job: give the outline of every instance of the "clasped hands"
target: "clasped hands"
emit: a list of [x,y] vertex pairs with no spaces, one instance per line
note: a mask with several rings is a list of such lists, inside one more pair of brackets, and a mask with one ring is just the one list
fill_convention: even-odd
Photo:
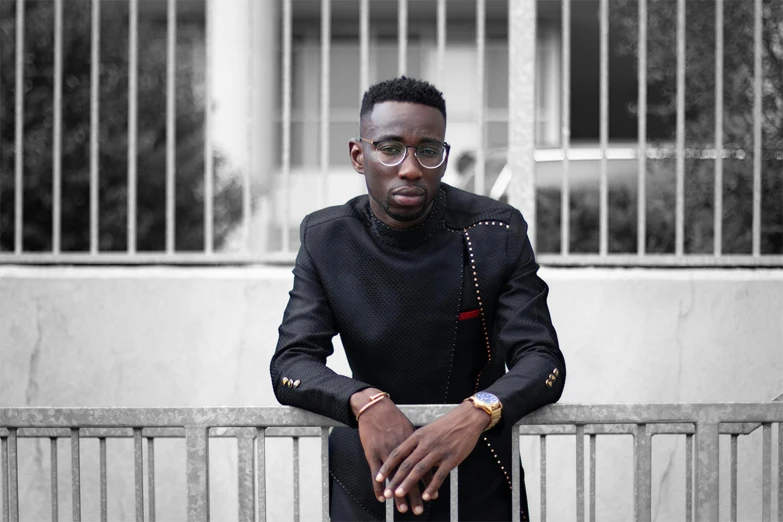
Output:
[[[416,430],[407,418],[389,398],[385,398],[363,411],[358,421],[360,439],[372,474],[371,478],[375,496],[381,502],[393,497],[398,511],[404,513],[410,509],[417,515],[423,514],[423,502],[437,498],[438,490],[449,475],[471,452],[490,420],[490,415],[468,403],[462,403],[437,420]],[[377,394],[379,390],[371,388],[355,393],[351,398],[351,407],[355,415],[365,405],[371,396]],[[420,481],[425,486],[423,492],[419,488]],[[386,478],[390,479],[388,485],[384,488]]]

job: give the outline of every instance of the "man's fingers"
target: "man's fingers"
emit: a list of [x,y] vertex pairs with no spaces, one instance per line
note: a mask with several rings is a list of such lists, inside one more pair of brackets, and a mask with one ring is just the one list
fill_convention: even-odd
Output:
[[407,512],[408,508],[408,506],[405,498],[395,498],[395,503],[399,512],[403,513]]
[[[426,473],[422,479],[422,481],[424,484],[424,490],[432,482],[433,478],[433,474],[432,469]],[[434,494],[425,498],[423,493],[422,497],[424,501],[434,500],[438,498],[438,493],[437,490]]]
[[423,512],[423,504],[420,491],[418,485],[414,485],[408,493],[407,497],[410,503],[410,508],[415,515],[421,515]]
[[397,497],[404,497],[413,487],[417,487],[419,481],[426,473],[432,469],[434,463],[420,452],[415,452],[400,464],[397,472],[389,482],[387,488],[392,490]]
[[437,492],[445,480],[449,477],[449,473],[454,466],[444,463],[433,473],[433,479],[422,494],[422,498],[426,501],[437,497]]
[[385,502],[384,491],[384,487],[382,483],[377,482],[374,478],[376,475],[382,464],[381,460],[375,456],[367,454],[366,456],[367,458],[371,473],[371,481],[373,488],[375,497],[381,502]]
[[[413,450],[415,443],[410,442],[410,438],[409,438],[392,451],[384,462],[375,478],[378,483],[383,483],[399,465]],[[390,498],[388,494],[386,498]]]

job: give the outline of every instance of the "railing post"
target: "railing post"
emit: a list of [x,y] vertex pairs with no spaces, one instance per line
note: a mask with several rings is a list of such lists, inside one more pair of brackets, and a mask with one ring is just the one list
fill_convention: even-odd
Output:
[[238,461],[238,520],[241,522],[253,522],[255,519],[255,487],[254,464],[254,442],[255,429],[250,428],[249,430],[243,430],[237,437]]
[[536,41],[536,0],[518,0],[509,3],[509,143],[507,163],[510,167],[512,175],[508,190],[509,203],[521,210],[528,223],[528,234],[531,242],[535,247],[535,221],[536,211],[534,159],[535,85]]
[[209,477],[208,454],[208,427],[186,427],[186,445],[187,501],[187,521],[192,522],[209,522]]
[[717,522],[719,515],[719,427],[718,423],[701,421],[696,423],[696,518],[697,522]]
[[651,466],[652,462],[651,451],[651,436],[648,425],[640,423],[637,427],[634,439],[634,520],[637,522],[650,522],[651,518]]

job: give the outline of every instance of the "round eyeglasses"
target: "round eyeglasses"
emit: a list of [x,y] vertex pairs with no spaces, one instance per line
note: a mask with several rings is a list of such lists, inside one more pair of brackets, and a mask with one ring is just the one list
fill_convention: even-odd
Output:
[[421,143],[417,146],[408,146],[396,140],[387,140],[375,141],[360,137],[359,140],[375,147],[378,159],[385,166],[393,167],[401,164],[407,156],[409,147],[414,149],[414,155],[422,167],[433,169],[440,167],[444,163],[451,146],[447,143],[442,143],[434,141]]

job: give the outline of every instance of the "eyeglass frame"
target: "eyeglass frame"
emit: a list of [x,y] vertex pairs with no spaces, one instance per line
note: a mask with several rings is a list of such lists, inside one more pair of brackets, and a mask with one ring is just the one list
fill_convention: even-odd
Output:
[[444,146],[445,154],[442,156],[441,161],[437,166],[431,167],[424,165],[418,156],[418,148],[420,145],[415,146],[407,145],[398,140],[390,139],[377,140],[377,141],[368,139],[361,136],[355,139],[371,145],[375,148],[377,154],[377,145],[385,141],[390,141],[399,143],[405,147],[405,151],[400,161],[392,165],[388,165],[379,160],[382,165],[389,167],[395,167],[401,165],[407,157],[409,147],[410,148],[415,148],[414,156],[419,164],[424,168],[431,169],[436,169],[441,167],[445,163],[450,151],[450,145],[446,142],[440,142],[433,140],[429,143],[437,143]]

